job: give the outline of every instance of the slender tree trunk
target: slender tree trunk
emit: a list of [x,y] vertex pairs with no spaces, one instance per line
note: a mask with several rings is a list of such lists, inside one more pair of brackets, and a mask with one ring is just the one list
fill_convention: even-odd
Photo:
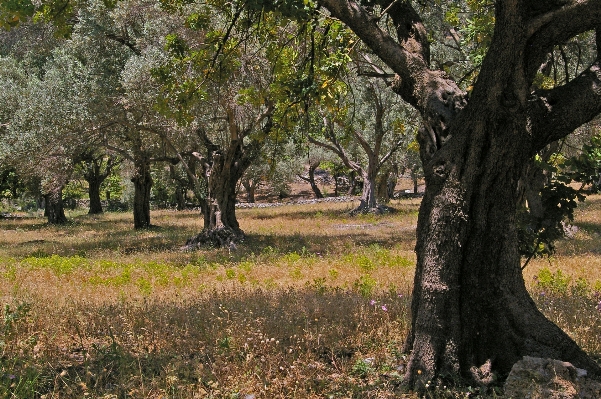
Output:
[[355,195],[356,187],[357,186],[356,173],[355,171],[351,171],[348,176],[350,185],[347,192],[347,195],[351,196]]
[[62,187],[44,195],[45,203],[45,215],[49,224],[61,225],[66,223],[67,219],[64,212],[64,208],[62,196]]
[[177,210],[180,211],[185,209],[186,197],[185,199],[184,191],[181,185],[177,180],[176,182],[177,186],[175,191],[176,203]]
[[318,199],[323,198],[323,195],[320,190],[315,181],[315,171],[320,164],[320,162],[316,162],[318,163],[310,163],[308,172],[308,176],[306,177],[299,175],[298,176],[303,180],[309,183],[312,190],[316,199],[317,197]]
[[396,184],[395,178],[396,176],[390,168],[386,168],[384,172],[376,179],[377,183],[377,187],[376,192],[378,201],[381,203],[388,203],[394,194],[394,188]]
[[148,156],[141,154],[137,154],[134,158],[134,162],[135,172],[131,180],[134,184],[134,202],[133,206],[134,222],[134,229],[140,229],[148,228],[151,226],[150,221],[150,195],[152,184],[153,183],[150,171],[150,162]]
[[334,197],[338,197],[339,195],[339,180],[340,176],[339,175],[335,173],[334,176],[334,186],[335,184],[334,191]]
[[255,203],[255,199],[256,183],[253,181],[246,179],[242,181],[242,184],[246,192],[247,198],[247,202],[250,203]]
[[317,199],[323,198],[323,195],[320,190],[316,183],[315,178],[315,171],[319,165],[319,163],[315,164],[311,164],[309,168],[308,175],[309,183],[313,192],[315,196],[315,198],[319,198]]

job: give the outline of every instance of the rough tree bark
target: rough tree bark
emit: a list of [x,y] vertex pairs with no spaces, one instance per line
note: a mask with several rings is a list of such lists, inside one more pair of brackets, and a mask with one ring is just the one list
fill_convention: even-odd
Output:
[[430,70],[427,33],[418,14],[408,2],[382,2],[396,27],[397,41],[377,26],[377,19],[353,0],[322,0],[321,4],[353,30],[397,75],[393,89],[421,113],[424,123],[419,135],[421,155],[425,170],[426,192],[420,209],[417,233],[417,265],[412,303],[412,325],[404,349],[411,353],[405,377],[408,385],[420,389],[429,381],[449,375],[461,375],[472,383],[486,385],[507,374],[514,363],[525,355],[568,361],[594,375],[601,376],[601,368],[566,334],[542,315],[527,292],[521,272],[515,225],[518,183],[525,165],[532,156],[546,145],[566,135],[601,112],[601,66],[599,60],[570,82],[553,90],[533,90],[531,85],[536,72],[553,46],[579,33],[595,28],[601,18],[601,2],[597,0],[550,2],[531,0],[496,0],[494,37],[470,97],[442,72]]
[[[204,228],[201,233],[187,241],[186,247],[192,248],[204,245],[211,245],[217,247],[232,247],[245,237],[236,217],[235,209],[237,184],[264,144],[263,138],[268,134],[273,126],[272,116],[274,109],[273,105],[267,104],[266,109],[251,123],[245,129],[238,126],[233,110],[228,110],[228,123],[230,134],[230,139],[227,147],[223,149],[211,141],[204,129],[200,128],[196,130],[207,151],[206,158],[197,153],[193,153],[200,162],[207,189],[206,202],[201,206],[204,220]],[[263,137],[255,139],[250,138],[245,145],[244,141],[258,124],[264,123],[260,129]]]
[[63,203],[62,194],[63,188],[61,187],[44,194],[45,204],[45,215],[49,224],[61,225],[67,223],[67,219],[64,212],[64,207]]

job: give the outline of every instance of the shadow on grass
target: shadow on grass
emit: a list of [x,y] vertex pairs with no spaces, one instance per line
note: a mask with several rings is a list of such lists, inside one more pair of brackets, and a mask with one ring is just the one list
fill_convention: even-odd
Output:
[[350,205],[343,209],[323,209],[323,207],[317,207],[309,205],[299,205],[271,208],[243,209],[237,211],[251,219],[266,220],[278,219],[293,220],[318,219],[340,220],[343,219],[361,220],[366,219],[370,220],[397,216],[402,215],[417,215],[419,207],[419,203],[411,204],[400,204],[388,205],[392,210],[392,212],[381,215],[368,214],[350,215],[350,212],[357,208],[356,206]]
[[[64,320],[59,325],[39,326],[45,330],[58,332],[49,340],[44,340],[41,352],[25,351],[10,342],[0,363],[0,377],[15,384],[0,384],[4,397],[38,397],[42,395],[65,398],[98,397],[150,397],[152,392],[162,397],[187,398],[204,391],[203,397],[243,397],[247,395],[277,398],[320,396],[340,396],[351,388],[358,397],[372,397],[367,392],[392,391],[400,382],[400,375],[390,376],[384,370],[393,370],[404,361],[399,349],[407,333],[409,306],[408,294],[401,297],[395,293],[376,294],[368,299],[353,291],[321,287],[320,289],[211,292],[196,299],[167,303],[158,301],[124,302],[95,307],[88,305],[82,313],[69,308],[53,308],[48,304],[49,315]],[[369,385],[356,378],[357,363],[369,357],[369,368],[360,371],[371,374]],[[316,369],[323,375],[340,375],[324,379],[316,379]],[[20,336],[12,336],[17,343]],[[379,305],[370,305],[370,299]],[[36,323],[32,318],[25,322]]]
[[343,251],[350,246],[367,246],[376,244],[388,248],[398,245],[400,243],[412,244],[415,238],[415,233],[413,229],[399,232],[400,233],[394,235],[390,235],[385,238],[381,237],[376,237],[367,233],[356,233],[351,236],[347,234],[325,235],[315,234],[293,235],[288,237],[275,235],[263,235],[257,234],[249,235],[243,244],[238,247],[242,251],[249,249],[263,251],[270,248],[274,249],[281,253],[289,253],[294,252],[299,253],[307,251],[313,253],[328,253],[334,251],[338,248]]

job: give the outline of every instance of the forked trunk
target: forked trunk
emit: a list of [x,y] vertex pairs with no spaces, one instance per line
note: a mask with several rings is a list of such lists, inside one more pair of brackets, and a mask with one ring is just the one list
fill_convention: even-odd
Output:
[[186,247],[194,248],[206,245],[218,247],[235,247],[235,243],[244,238],[244,233],[240,228],[235,211],[237,182],[251,164],[251,159],[243,152],[242,141],[238,140],[232,142],[225,154],[218,150],[213,152],[210,170],[206,171],[208,191],[208,197],[201,204],[204,221],[204,229],[200,234],[187,240]]
[[45,215],[49,224],[61,225],[66,223],[67,219],[64,212],[64,208],[62,196],[62,187],[59,189],[57,189],[44,195],[45,203]]
[[375,181],[364,177],[363,184],[363,188],[362,195],[360,201],[360,205],[351,212],[355,214],[358,213],[368,212],[376,209],[377,205],[376,196],[376,188]]
[[141,229],[148,228],[151,226],[150,221],[150,195],[152,184],[153,183],[150,171],[150,163],[148,157],[143,155],[137,155],[134,159],[135,172],[131,180],[134,184],[134,201],[133,205],[134,223],[134,229]]
[[360,213],[375,212],[381,212],[382,208],[378,206],[376,191],[377,188],[376,183],[377,169],[375,169],[374,165],[370,164],[367,171],[360,169],[363,179],[363,188],[359,206],[351,212],[352,216]]

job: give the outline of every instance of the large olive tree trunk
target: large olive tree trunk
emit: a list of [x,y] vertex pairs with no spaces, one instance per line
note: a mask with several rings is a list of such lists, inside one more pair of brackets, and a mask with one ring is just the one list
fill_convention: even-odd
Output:
[[215,146],[208,146],[209,150],[214,150],[210,156],[211,161],[202,160],[207,191],[207,197],[201,200],[201,211],[203,215],[204,225],[203,231],[196,236],[189,239],[185,245],[190,248],[206,245],[217,247],[231,247],[244,238],[244,233],[239,225],[235,211],[237,183],[251,163],[250,154],[245,151],[242,140],[233,140],[225,153]]
[[[322,4],[360,36],[398,76],[392,88],[421,113],[424,123],[419,135],[420,150],[425,172],[426,192],[420,209],[416,243],[417,262],[412,307],[412,325],[404,347],[410,354],[405,380],[411,386],[422,389],[428,381],[451,375],[464,377],[471,383],[487,385],[499,377],[503,378],[515,362],[525,355],[555,358],[570,362],[594,375],[601,376],[601,368],[579,348],[571,338],[542,315],[528,294],[522,277],[515,224],[519,179],[528,159],[550,143],[566,135],[601,112],[601,28],[597,27],[601,18],[601,1],[574,2],[568,8],[565,3],[499,0],[495,2],[495,29],[493,39],[470,97],[463,93],[447,75],[429,68],[428,33],[410,2],[382,1],[397,31],[397,41],[377,25],[378,20],[353,0],[322,0]],[[538,69],[553,46],[577,34],[597,28],[597,61],[569,83],[551,90],[536,89],[531,86]]]
[[[518,111],[508,118],[506,108],[488,113],[486,118],[479,117],[482,111],[468,106],[462,116],[465,125],[452,130],[455,138],[446,151],[429,162],[426,174],[426,193],[421,206],[418,225],[416,251],[418,259],[413,296],[411,333],[407,338],[405,349],[412,352],[408,369],[410,381],[418,384],[442,375],[459,374],[476,383],[487,384],[507,374],[514,363],[524,355],[555,358],[570,361],[593,372],[599,372],[598,366],[562,331],[541,314],[527,292],[522,276],[517,241],[515,217],[518,192],[517,187],[531,144],[524,128],[525,116]],[[484,150],[478,143],[489,143]]]

